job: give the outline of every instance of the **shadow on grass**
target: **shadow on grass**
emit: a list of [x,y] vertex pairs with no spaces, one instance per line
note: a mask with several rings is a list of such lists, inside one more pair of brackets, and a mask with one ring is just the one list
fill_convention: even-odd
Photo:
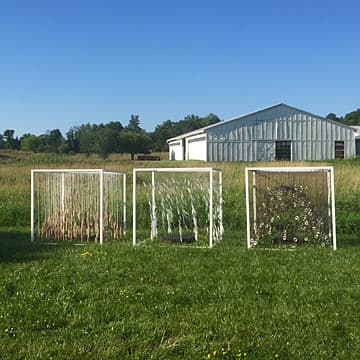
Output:
[[23,230],[7,229],[0,229],[0,263],[8,263],[23,262],[42,259],[40,258],[45,258],[46,254],[47,246],[42,246],[38,243],[30,243],[30,237],[28,231]]
[[356,234],[341,234],[343,235],[338,235],[337,240],[337,247],[340,248],[345,248],[359,246],[360,244],[360,235]]

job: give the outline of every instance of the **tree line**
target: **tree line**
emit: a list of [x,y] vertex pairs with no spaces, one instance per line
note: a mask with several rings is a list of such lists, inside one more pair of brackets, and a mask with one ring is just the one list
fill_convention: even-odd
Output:
[[[15,130],[7,129],[0,136],[0,149],[14,149],[26,151],[39,152],[68,153],[72,154],[77,153],[96,153],[105,158],[111,153],[130,153],[133,160],[135,154],[142,153],[144,154],[152,152],[168,150],[167,139],[219,122],[220,118],[211,112],[208,116],[202,117],[195,115],[189,115],[177,122],[167,120],[156,126],[154,132],[146,132],[140,125],[140,120],[138,115],[131,115],[128,125],[124,126],[118,121],[114,121],[104,124],[91,124],[89,123],[72,127],[63,135],[59,129],[50,130],[43,134],[38,136],[30,133],[24,134],[20,138],[15,136]],[[360,109],[339,117],[333,113],[329,113],[325,118],[349,125],[360,125]]]
[[167,146],[166,139],[213,124],[220,121],[217,115],[211,113],[204,117],[195,115],[189,115],[177,122],[167,120],[157,126],[153,132],[146,132],[140,125],[140,120],[138,115],[131,115],[128,125],[124,126],[118,121],[114,121],[104,124],[91,124],[89,123],[78,126],[71,127],[64,136],[59,129],[50,130],[43,134],[38,136],[30,133],[24,134],[20,138],[15,136],[15,130],[5,130],[3,134],[0,134],[0,149],[12,149],[36,152],[69,153],[69,154],[82,153],[88,154],[95,153],[105,158],[111,153],[130,153],[133,160],[135,155],[139,153],[145,154],[156,151],[167,151]]
[[339,117],[334,113],[329,113],[326,118],[348,125],[360,125],[360,109],[358,109],[356,110]]

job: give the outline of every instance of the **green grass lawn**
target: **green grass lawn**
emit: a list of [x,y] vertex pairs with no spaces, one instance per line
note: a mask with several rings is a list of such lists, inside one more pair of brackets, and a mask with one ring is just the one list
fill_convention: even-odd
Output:
[[339,238],[339,249],[335,252],[329,249],[299,248],[292,250],[246,250],[237,233],[227,233],[222,243],[211,249],[184,248],[178,245],[154,244],[133,248],[129,242],[106,243],[102,248],[96,245],[75,246],[70,244],[46,245],[38,243],[30,244],[28,232],[17,229],[3,229],[0,233],[0,359],[233,359],[358,359],[360,352],[360,247],[356,246],[357,238]]
[[[30,212],[30,171],[33,167],[102,168],[132,172],[133,167],[154,166],[150,163],[133,162],[114,155],[105,160],[90,156],[61,156],[13,152],[4,154],[0,161],[0,360],[11,359],[222,359],[359,359],[360,349],[360,221],[360,159],[329,162],[335,166],[335,188],[338,250],[299,247],[293,250],[245,249],[244,167],[249,163],[223,163],[179,162],[177,166],[220,166],[224,173],[224,218],[225,236],[223,242],[212,249],[202,249],[158,242],[132,247],[130,238],[125,242],[105,243],[102,248],[95,244],[77,246],[66,243],[50,245],[29,242]],[[131,176],[129,182],[129,207],[128,228],[131,229]],[[161,166],[174,166],[174,162],[160,161]],[[317,162],[309,165],[330,165]],[[143,214],[148,221],[148,209]],[[310,164],[298,162],[296,166]]]

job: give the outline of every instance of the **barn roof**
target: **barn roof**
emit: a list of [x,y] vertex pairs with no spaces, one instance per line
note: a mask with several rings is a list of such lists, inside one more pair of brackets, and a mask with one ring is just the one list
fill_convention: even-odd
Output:
[[350,129],[351,127],[332,120],[326,118],[292,106],[290,106],[284,103],[279,103],[274,105],[263,108],[253,112],[248,113],[235,117],[210,125],[206,126],[190,132],[185,133],[181,135],[171,138],[167,140],[168,143],[173,141],[180,140],[187,137],[205,133],[208,129],[224,125],[233,121],[241,120],[249,116],[265,111],[281,106],[284,106],[293,110],[299,111],[308,115],[322,119],[332,123],[335,123],[336,125]]

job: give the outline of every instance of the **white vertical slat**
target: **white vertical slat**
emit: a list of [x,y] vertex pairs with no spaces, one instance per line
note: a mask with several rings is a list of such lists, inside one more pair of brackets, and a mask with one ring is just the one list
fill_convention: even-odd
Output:
[[65,239],[65,174],[63,171],[61,174],[61,201],[62,225],[62,233]]
[[99,174],[100,192],[100,200],[99,198],[100,204],[99,225],[100,229],[100,243],[102,246],[103,242],[103,226],[104,202],[104,188],[103,184],[104,178],[104,173],[102,170]]
[[151,186],[152,192],[152,196],[151,215],[151,240],[155,240],[153,239],[157,237],[157,225],[155,221],[156,217],[156,213],[155,186],[155,173],[156,172],[152,171],[151,176],[151,180],[152,188]]
[[333,229],[332,224],[332,217],[331,212],[332,214],[331,208],[332,210],[331,199],[331,171],[329,170],[326,171],[327,177],[327,192],[328,196],[327,200],[328,202],[328,229],[329,227],[328,235],[330,240],[333,241],[332,230]]
[[246,198],[246,212],[247,230],[247,247],[249,250],[250,246],[250,217],[249,198],[249,188],[248,183],[249,185],[248,176],[249,169],[245,168],[245,180]]
[[330,171],[331,175],[331,185],[332,207],[332,216],[333,234],[333,249],[335,250],[337,249],[336,236],[336,228],[335,209],[335,198],[334,179],[334,172],[333,167]]
[[123,234],[126,235],[126,214],[127,216],[126,211],[127,206],[126,201],[126,175],[124,172],[123,177]]
[[34,170],[31,170],[31,242],[35,241],[34,240]]
[[212,248],[213,244],[213,172],[212,168],[209,172],[210,187],[209,192],[210,192],[209,195],[209,247]]
[[133,169],[133,220],[132,218],[133,224],[133,246],[137,245],[136,244],[136,169]]
[[222,184],[222,172],[220,171],[218,172],[219,176],[219,217],[220,235],[220,240],[222,240],[224,230],[223,229],[223,208],[222,210],[223,205],[223,201]]
[[256,172],[252,172],[252,185],[253,203],[253,207],[254,229],[254,234],[258,233],[257,232],[257,221],[256,204]]

